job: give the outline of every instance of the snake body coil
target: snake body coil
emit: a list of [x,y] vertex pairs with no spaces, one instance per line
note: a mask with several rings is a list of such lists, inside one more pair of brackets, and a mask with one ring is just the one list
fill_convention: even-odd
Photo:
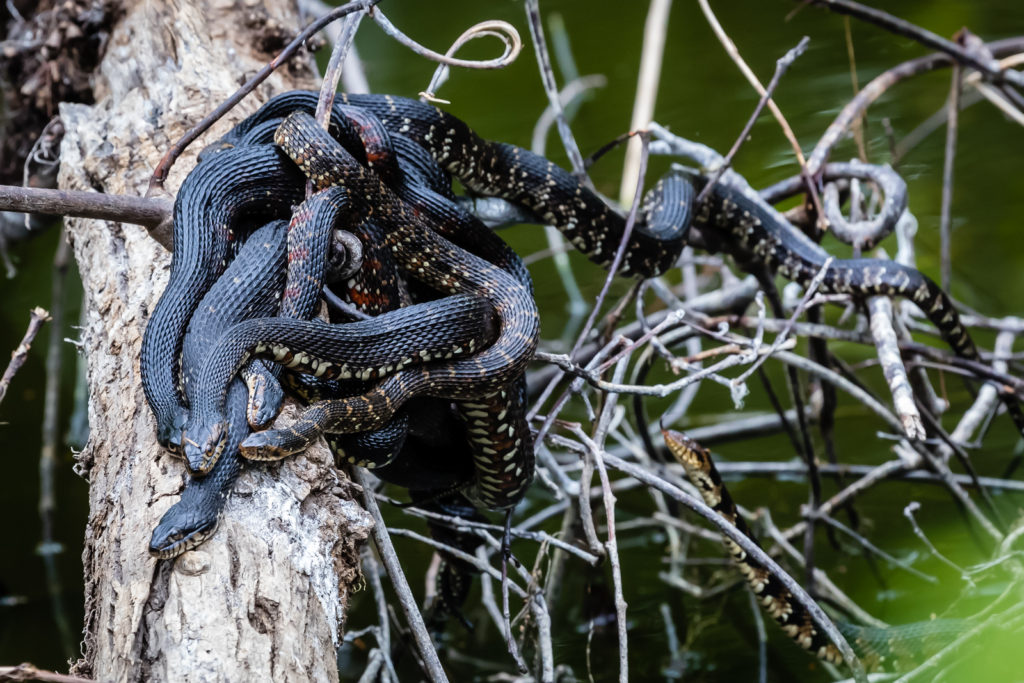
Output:
[[[829,255],[824,249],[786,221],[784,217],[768,204],[737,174],[731,171],[725,172],[702,206],[695,208],[693,223],[710,247],[729,253],[742,265],[759,265],[805,286],[823,270]],[[894,262],[880,259],[832,260],[818,286],[821,292],[850,294],[857,297],[878,295],[907,297],[918,305],[938,329],[943,338],[956,354],[964,358],[978,359],[978,353],[953,304],[945,292],[921,272]],[[701,175],[682,168],[699,190],[708,181]]]
[[341,324],[285,319],[277,317],[253,319],[234,326],[220,337],[218,344],[208,355],[198,376],[201,391],[194,404],[186,431],[186,453],[193,471],[206,472],[216,461],[226,426],[222,419],[227,387],[241,365],[253,357],[273,360],[293,370],[328,379],[375,379],[413,365],[475,352],[477,341],[494,336],[493,310],[487,302],[476,297],[453,296],[443,299],[403,308],[370,320]]
[[[378,178],[361,167],[325,132],[315,126],[307,115],[293,114],[280,126],[277,141],[319,188],[335,183],[341,173],[346,187],[356,194],[376,198],[374,219],[385,227],[391,247],[401,267],[410,276],[443,293],[474,293],[493,303],[502,323],[496,344],[474,357],[455,361],[439,369],[398,373],[385,379],[373,392],[351,399],[323,402],[310,407],[286,438],[279,432],[256,433],[247,441],[246,456],[280,457],[282,440],[288,443],[288,453],[303,448],[322,431],[353,432],[377,428],[389,419],[400,404],[416,394],[463,400],[486,397],[502,390],[520,377],[536,346],[538,331],[537,308],[527,288],[497,267],[463,251],[429,229]],[[507,507],[525,491],[533,463],[522,450],[512,453],[499,473],[482,472],[477,483],[481,500],[491,507]]]
[[[183,372],[186,391],[193,398],[198,385],[197,376],[202,358],[212,349],[223,332],[233,324],[251,315],[269,315],[276,312],[285,275],[280,265],[284,262],[287,240],[286,222],[276,221],[256,231],[246,242],[235,259],[202,299],[190,322],[183,343]],[[249,433],[246,417],[248,394],[246,384],[236,377],[227,387],[225,413],[229,429],[225,436],[223,455],[211,472],[201,479],[190,477],[180,500],[165,513],[151,537],[150,553],[160,558],[171,558],[197,546],[211,536],[216,529],[220,511],[241,469],[238,445]]]
[[285,155],[271,145],[259,145],[225,151],[218,156],[218,164],[201,164],[189,174],[178,193],[174,210],[174,248],[169,282],[150,318],[144,334],[140,360],[143,387],[148,402],[156,417],[158,441],[166,447],[174,448],[184,423],[184,400],[179,380],[181,348],[187,325],[200,300],[224,269],[245,236],[245,220],[258,214],[263,221],[288,216],[292,204],[301,200],[304,179]]
[[[431,105],[414,100],[390,95],[342,95],[335,104],[336,114],[346,105],[366,110],[378,117],[389,132],[407,137],[426,149],[446,172],[456,177],[471,191],[477,194],[503,198],[528,210],[538,222],[554,225],[589,259],[603,266],[610,265],[625,232],[626,220],[571,174],[546,159],[514,145],[486,140],[477,135],[465,122]],[[618,274],[646,278],[662,273],[674,264],[684,246],[690,207],[686,200],[693,195],[681,188],[681,194],[667,195],[652,191],[626,245],[623,261]],[[242,141],[248,131],[295,111],[314,113],[318,94],[307,91],[293,91],[275,97],[220,141],[223,146]]]

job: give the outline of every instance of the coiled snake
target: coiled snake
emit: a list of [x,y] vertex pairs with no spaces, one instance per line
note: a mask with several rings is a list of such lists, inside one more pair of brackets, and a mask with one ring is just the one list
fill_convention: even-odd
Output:
[[[502,197],[532,212],[538,220],[557,226],[587,257],[605,266],[611,262],[624,230],[625,220],[569,173],[545,159],[513,145],[484,140],[459,119],[429,104],[390,95],[343,95],[338,107],[349,105],[373,112],[390,132],[407,136],[424,147],[447,172],[458,178],[472,193]],[[647,278],[661,273],[676,261],[690,229],[698,230],[708,250],[729,252],[745,269],[765,268],[805,285],[822,269],[829,255],[770,206],[736,173],[727,169],[700,208],[688,206],[694,191],[704,188],[706,177],[687,168],[666,174],[658,188],[645,197],[645,209],[625,248],[622,273]],[[937,285],[917,270],[880,259],[833,260],[820,286],[824,292],[847,293],[860,297],[879,295],[907,297],[919,305],[957,355],[974,360],[979,356],[950,299]],[[316,93],[295,91],[278,95],[221,140],[223,146],[228,147],[265,122],[290,111],[313,111],[316,105]]]
[[[291,339],[290,335],[306,335],[293,346],[311,352],[336,344],[358,359],[372,358],[369,366],[389,358],[383,347],[416,356],[412,362],[423,362],[426,354],[449,355],[488,335],[494,313],[486,302],[470,297],[451,297],[402,310],[399,319],[370,324],[333,325],[314,321],[288,320],[276,317],[256,318],[233,324],[252,315],[268,316],[278,312],[282,289],[286,292],[280,313],[297,316],[310,299],[302,294],[309,286],[295,288],[290,296],[285,285],[286,242],[295,240],[298,229],[286,230],[282,221],[261,229],[248,239],[238,256],[203,299],[191,321],[186,339],[186,385],[193,408],[189,419],[200,417],[203,403],[197,393],[205,383],[195,365],[200,356],[220,368],[215,358],[232,349],[232,341],[246,348],[248,339]],[[154,533],[150,550],[161,557],[173,556],[201,542],[213,532],[220,508],[239,470],[237,446],[249,432],[246,416],[246,386],[229,372],[222,397],[221,448],[216,464],[211,463],[208,476],[191,481],[181,500],[165,516]],[[262,351],[268,359],[276,358],[272,348]],[[296,268],[287,269],[294,281]]]
[[[466,292],[481,296],[493,304],[502,323],[498,340],[491,347],[471,358],[457,360],[436,371],[404,371],[388,377],[374,392],[350,399],[323,402],[310,407],[290,431],[303,446],[325,427],[327,431],[354,432],[377,428],[387,422],[404,400],[418,394],[461,399],[486,396],[504,388],[521,375],[536,346],[538,330],[536,306],[526,287],[499,268],[459,249],[426,227],[386,185],[359,164],[307,115],[298,114],[287,118],[279,130],[278,141],[318,187],[330,186],[343,172],[345,185],[354,195],[376,198],[374,219],[385,228],[388,240],[397,260],[407,274],[444,293]],[[512,469],[492,475],[487,469],[478,475],[478,493],[488,506],[499,507],[510,505],[524,492],[532,469],[532,453],[513,452],[508,462]],[[201,445],[204,453],[215,453],[220,434],[215,422],[202,430],[189,432],[189,439]],[[252,435],[247,444],[250,453],[256,446],[277,456],[276,442],[282,433],[271,431]]]
[[[298,114],[292,114],[279,126],[274,118],[296,110],[311,111],[316,95],[297,91],[277,97],[223,138],[216,165],[242,157],[276,129],[277,141],[319,188],[342,180],[354,194],[371,198],[362,208],[386,229],[386,237],[405,273],[445,292],[463,291],[486,297],[497,308],[501,327],[498,343],[479,356],[454,362],[444,370],[398,371],[365,395],[312,405],[290,433],[272,431],[251,435],[242,446],[248,455],[259,458],[275,457],[302,448],[322,431],[355,432],[382,426],[406,399],[420,394],[458,399],[476,395],[478,404],[467,403],[467,416],[489,419],[475,426],[489,435],[510,426],[507,393],[536,346],[536,313],[527,284],[476,258],[468,271],[461,253],[437,234],[453,223],[442,218],[443,211],[418,185],[403,185],[401,172],[396,170],[392,145],[376,132],[377,120],[401,144],[418,144],[472,192],[507,198],[532,212],[539,221],[556,224],[592,261],[609,265],[624,233],[625,220],[563,169],[518,147],[482,140],[460,120],[427,104],[390,96],[346,96],[336,107],[332,119],[343,146]],[[744,268],[773,271],[805,284],[824,268],[828,254],[794,228],[729,170],[690,219],[692,193],[707,181],[701,174],[685,171],[668,174],[648,196],[639,222],[625,248],[620,274],[650,277],[673,265],[689,228],[697,230],[708,248],[729,252]],[[825,271],[820,289],[862,297],[880,294],[906,296],[919,305],[958,355],[976,360],[978,353],[947,295],[920,272],[883,260],[859,259],[833,262]],[[494,453],[478,452],[476,496],[488,507],[506,508],[522,496],[532,471],[532,454],[513,444],[506,447],[509,462],[495,462]],[[215,407],[187,433],[192,446],[191,462],[200,470],[212,466],[226,430],[213,419],[219,394],[223,398],[228,383],[220,376],[212,387],[201,381],[202,401]],[[230,238],[232,226],[267,193],[265,186],[244,178],[231,184],[231,194],[213,192],[204,203],[215,207],[213,225]],[[147,396],[157,415],[163,442],[173,439],[175,407],[165,391],[174,372],[173,363],[162,366],[162,378],[147,384]],[[173,356],[174,331],[191,298],[171,312],[157,316],[149,358]],[[224,238],[211,253],[183,254],[178,270],[205,285],[204,264],[215,274],[218,255],[226,251]],[[300,351],[289,356],[294,365],[316,372],[326,356],[303,358]],[[397,370],[403,359],[396,356],[376,367],[359,370],[378,377]],[[294,170],[282,170],[281,159],[265,153],[260,161],[277,174],[275,184]],[[497,239],[491,260],[497,262],[508,249]],[[164,388],[163,394],[150,390],[151,385]],[[362,168],[360,158],[374,171]]]

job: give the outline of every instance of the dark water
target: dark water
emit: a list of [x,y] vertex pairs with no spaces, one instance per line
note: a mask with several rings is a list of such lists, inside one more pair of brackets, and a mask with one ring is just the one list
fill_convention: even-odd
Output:
[[[1024,252],[1019,234],[1024,207],[1024,180],[1019,163],[1024,131],[984,102],[962,112],[954,198],[953,295],[971,307],[993,316],[1022,313]],[[0,409],[5,474],[0,480],[0,600],[19,604],[0,606],[0,665],[28,661],[60,670],[69,656],[56,626],[41,557],[35,552],[40,536],[37,508],[44,354],[47,334],[75,337],[72,328],[43,331]],[[915,566],[942,579],[933,586],[879,562],[876,570],[860,556],[836,552],[819,536],[818,561],[859,604],[882,620],[903,624],[943,612],[963,587],[959,576],[927,554],[900,513],[911,498],[923,504],[918,519],[940,551],[964,567],[985,560],[989,554],[942,489],[891,483],[874,488],[857,503],[867,535],[897,557],[918,556]],[[696,602],[659,581],[665,539],[640,530],[619,534],[629,607],[631,675],[634,680],[664,679],[670,661],[659,605],[668,605],[686,653],[682,658],[685,679],[707,681],[754,680],[756,635],[745,590],[730,591],[725,597]],[[753,70],[767,83],[777,58],[807,34],[812,39],[807,53],[791,67],[775,97],[807,151],[852,93],[842,18],[808,7],[787,19],[797,3],[772,0],[763,2],[715,3],[721,20]],[[673,8],[655,119],[679,133],[725,151],[737,135],[757,99],[713,37],[695,3],[679,2]],[[628,129],[644,20],[644,4],[567,1],[544,1],[542,11],[563,17],[580,74],[602,73],[609,81],[581,106],[572,126],[585,156]],[[532,125],[546,104],[529,43],[516,64],[500,72],[457,71],[439,94],[484,136],[529,146]],[[576,562],[558,602],[552,605],[557,663],[569,664],[579,679],[588,676],[586,621],[611,600],[608,569],[590,570]],[[71,473],[71,451],[62,447],[56,484],[58,512],[54,534],[65,550],[55,557],[63,590],[57,597],[76,640],[82,613],[80,550],[87,500],[86,484]],[[885,8],[946,37],[965,25],[988,40],[1024,33],[1024,5],[989,0],[975,3],[890,2]],[[57,232],[53,230],[16,248],[19,276],[3,283],[0,348],[15,348],[33,305],[50,306],[50,268]],[[441,51],[466,27],[481,19],[505,18],[527,33],[520,3],[402,3],[386,8],[395,24]],[[873,162],[889,160],[882,118],[888,117],[898,140],[943,105],[949,89],[948,70],[899,84],[870,109],[866,137]],[[910,185],[910,206],[921,223],[917,244],[920,269],[938,278],[938,234],[943,128],[908,155],[899,168]],[[358,42],[373,90],[412,96],[426,87],[434,66],[393,43],[366,21]],[[736,168],[758,188],[795,172],[792,151],[772,118],[761,117],[736,161]],[[451,646],[470,661],[451,660],[453,681],[513,671],[483,610],[470,607],[467,616],[478,626],[472,635],[452,627]],[[890,457],[888,442],[872,438],[880,424],[859,405],[841,396],[836,435],[841,462],[877,463]],[[852,22],[860,85],[894,64],[925,53],[912,41]],[[780,527],[793,522],[806,495],[805,483],[753,480],[733,485],[734,496],[747,508],[768,506]],[[987,650],[965,662],[947,680],[1017,680],[1024,660],[1018,647],[995,634],[985,640]],[[771,680],[822,680],[822,669],[768,624]],[[543,321],[543,340],[558,340],[566,320],[565,298],[549,260],[532,266]],[[999,419],[975,459],[980,474],[998,475],[1017,441],[1006,419]],[[775,436],[722,446],[714,451],[721,460],[790,459],[789,443]],[[597,628],[590,641],[589,670],[596,681],[617,679],[615,627]],[[690,425],[710,421],[734,409],[724,391],[708,385],[699,392]],[[617,196],[622,154],[613,151],[593,168],[592,176],[603,193]],[[430,553],[398,538],[399,552],[417,589]],[[997,573],[979,581],[978,597],[956,606],[962,616],[978,609],[1003,587],[1006,577]],[[639,492],[619,496],[618,521],[650,514],[650,500]],[[544,247],[539,230],[523,228],[502,233],[522,255]],[[573,254],[572,263],[586,295],[595,296],[604,273]],[[66,344],[60,425],[68,426],[75,354]],[[959,382],[945,383],[957,417],[971,398]],[[1004,494],[995,501],[1008,520],[1016,519],[1022,497]],[[368,599],[360,599],[349,622],[356,629],[374,617]],[[867,350],[836,344],[830,348],[850,362],[868,359]],[[358,677],[359,647],[345,650],[345,675]],[[745,410],[769,410],[764,394],[753,385]],[[718,545],[697,544],[690,556],[722,558]],[[79,295],[72,286],[67,298],[69,325],[76,320]],[[878,372],[861,372],[875,392],[886,395]],[[467,56],[491,56],[494,47],[484,44],[467,47]],[[565,163],[555,135],[548,140],[552,159]],[[535,548],[518,542],[514,549],[529,564]],[[844,143],[833,157],[843,160],[855,154],[852,143]],[[395,514],[395,524],[423,528]],[[980,344],[991,345],[991,335],[979,334]],[[651,177],[666,166],[655,159]]]

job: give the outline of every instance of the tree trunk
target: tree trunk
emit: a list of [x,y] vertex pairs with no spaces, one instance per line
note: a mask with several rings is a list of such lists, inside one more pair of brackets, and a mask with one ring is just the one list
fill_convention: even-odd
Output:
[[[337,680],[335,649],[351,585],[358,575],[357,544],[368,535],[370,520],[348,495],[350,487],[324,447],[316,448],[277,467],[245,471],[226,507],[214,539],[172,561],[157,562],[146,552],[152,529],[177,498],[186,480],[183,465],[155,443],[155,426],[139,381],[139,348],[146,321],[167,281],[170,255],[139,226],[69,218],[67,228],[84,285],[87,315],[81,341],[88,361],[90,439],[78,462],[90,485],[90,511],[84,547],[85,613],[84,657],[74,671],[103,681],[222,680]],[[62,105],[65,133],[59,187],[125,194],[143,194],[154,165],[170,144],[270,58],[295,33],[298,21],[293,8],[248,0],[151,0],[126,3],[95,77],[96,105]],[[312,85],[310,68],[288,65],[178,161],[167,187],[174,190],[194,163],[195,153],[273,92]]]

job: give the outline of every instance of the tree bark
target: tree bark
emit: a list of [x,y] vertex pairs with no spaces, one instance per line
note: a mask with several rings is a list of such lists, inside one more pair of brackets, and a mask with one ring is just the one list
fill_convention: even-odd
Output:
[[[174,561],[157,562],[146,552],[153,527],[177,498],[186,480],[183,465],[156,445],[154,423],[139,382],[139,348],[146,321],[167,281],[170,255],[139,226],[70,218],[66,226],[84,284],[86,320],[81,339],[88,362],[90,437],[77,466],[90,483],[90,509],[83,554],[86,611],[83,657],[73,670],[103,681],[222,680],[337,680],[336,647],[351,585],[358,576],[358,543],[367,536],[371,521],[347,494],[351,487],[323,446],[275,467],[244,472],[225,508],[215,538]],[[59,187],[138,195],[145,191],[150,173],[167,146],[271,57],[298,28],[294,8],[250,0],[149,0],[126,3],[95,77],[96,105],[61,105],[66,134],[63,143]],[[285,68],[189,151],[175,167],[167,187],[176,189],[194,162],[195,153],[274,92],[313,85],[308,63]]]

